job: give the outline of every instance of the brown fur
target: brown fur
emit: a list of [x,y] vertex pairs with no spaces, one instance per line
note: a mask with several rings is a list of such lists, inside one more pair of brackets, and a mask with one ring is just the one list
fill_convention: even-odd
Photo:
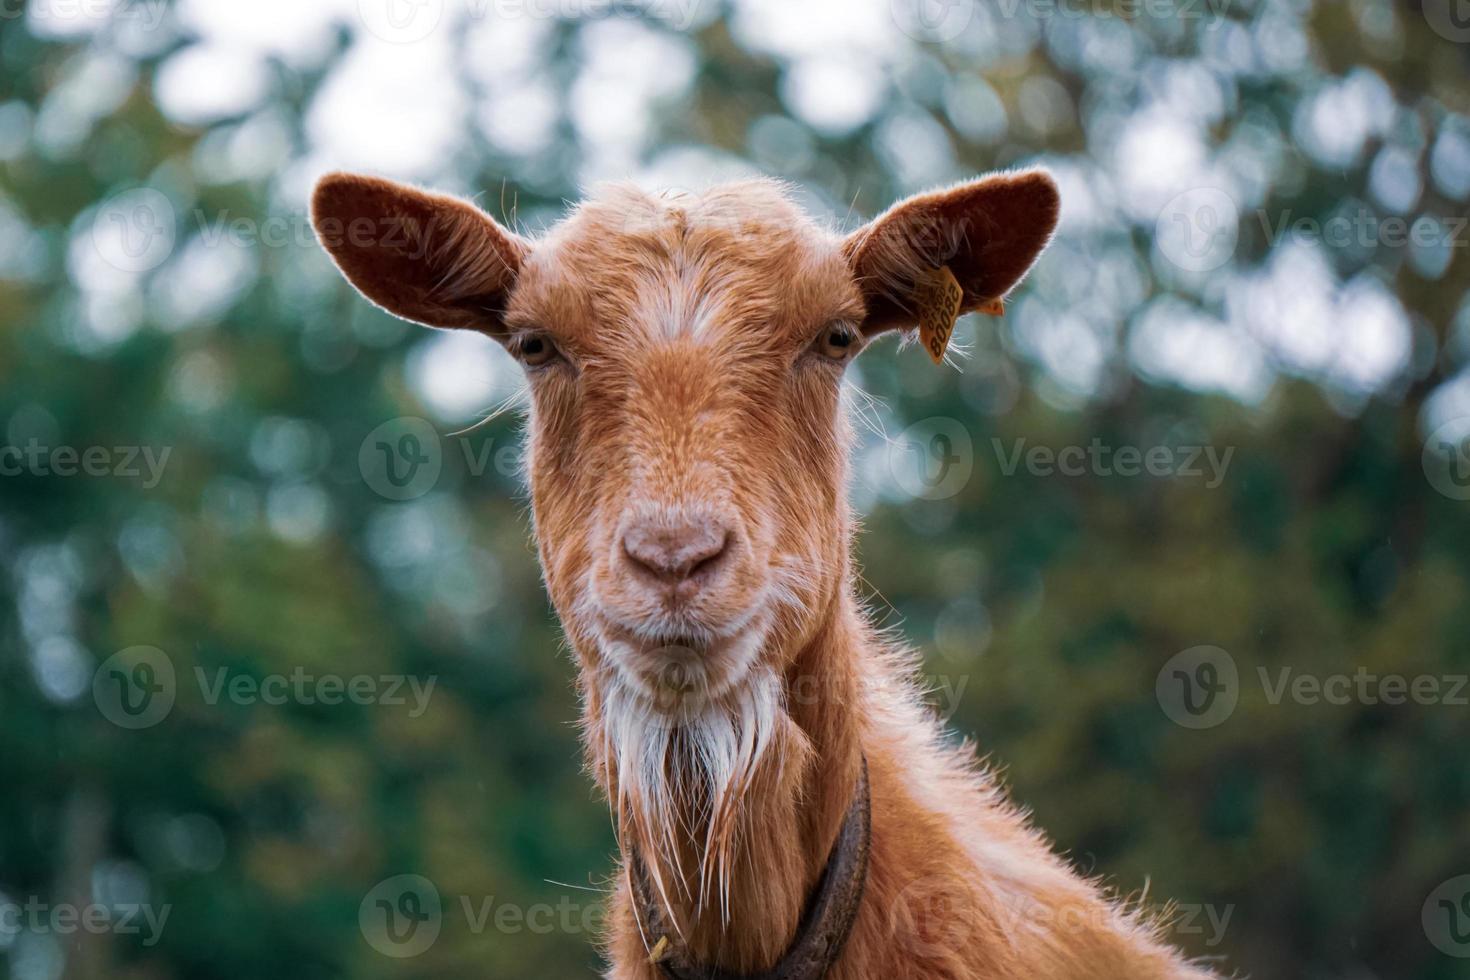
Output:
[[[536,538],[547,585],[579,662],[588,767],[614,806],[622,849],[645,860],[683,943],[696,960],[743,972],[768,968],[788,945],[850,801],[863,756],[871,769],[872,855],[864,901],[832,980],[967,978],[1202,978],[1213,976],[1160,941],[1161,925],[1110,897],[1059,859],[977,762],[972,746],[951,746],[914,692],[912,658],[877,636],[858,603],[849,551],[852,523],[845,497],[849,432],[840,397],[842,364],[821,352],[824,333],[845,322],[865,336],[911,325],[906,294],[918,272],[945,263],[957,274],[969,308],[1005,294],[1025,273],[1055,228],[1058,196],[1049,175],[1037,171],[991,177],[908,200],[846,239],[810,223],[772,182],[746,182],[695,195],[651,196],[623,185],[603,189],[535,243],[516,237],[465,203],[370,178],[332,174],[318,185],[312,216],[343,273],[367,296],[396,314],[432,325],[480,328],[523,354],[539,337],[560,354],[531,370],[530,471]],[[665,593],[629,570],[621,541],[628,522],[692,513],[731,531],[718,573],[690,594]],[[614,980],[655,980],[623,870],[618,873],[606,946]],[[680,718],[718,717],[734,737],[763,742],[705,754]],[[408,246],[327,233],[357,223],[363,227],[413,226]],[[631,771],[643,725],[666,725],[648,773]],[[776,705],[764,726],[752,704]]]

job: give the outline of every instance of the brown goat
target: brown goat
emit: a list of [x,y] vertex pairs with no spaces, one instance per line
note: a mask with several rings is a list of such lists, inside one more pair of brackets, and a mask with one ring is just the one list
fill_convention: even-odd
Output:
[[[937,315],[939,355],[955,312],[996,307],[1048,243],[1058,218],[1058,191],[1046,172],[1002,173],[907,200],[846,238],[808,220],[773,181],[742,182],[698,194],[649,195],[624,185],[605,188],[535,242],[510,232],[468,203],[366,176],[328,175],[315,190],[312,221],[343,273],[364,295],[393,314],[430,326],[477,329],[501,342],[524,365],[531,391],[529,461],[535,532],[546,583],[578,661],[589,769],[614,808],[622,856],[605,944],[614,980],[745,976],[858,980],[918,978],[1203,978],[1215,976],[1160,941],[1160,923],[1070,870],[1010,802],[969,746],[950,746],[916,694],[911,657],[878,637],[860,607],[849,550],[853,524],[845,498],[850,433],[839,395],[845,366],[877,335]],[[935,314],[927,282],[947,281],[957,308]]]

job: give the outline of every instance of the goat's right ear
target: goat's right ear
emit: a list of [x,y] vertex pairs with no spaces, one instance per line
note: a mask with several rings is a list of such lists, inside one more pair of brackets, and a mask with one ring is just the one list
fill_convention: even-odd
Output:
[[939,269],[947,268],[959,293],[956,312],[999,309],[999,301],[1020,281],[1049,242],[1057,224],[1060,204],[1057,185],[1045,170],[1000,173],[903,200],[847,238],[842,247],[863,292],[867,312],[862,331],[870,336],[892,329],[907,329],[920,322],[920,287]]
[[370,301],[396,316],[432,327],[477,329],[494,335],[503,332],[502,318],[508,294],[530,249],[529,242],[504,229],[478,208],[454,197],[430,193],[381,178],[335,172],[320,179],[311,198],[311,220],[317,236],[347,280]]

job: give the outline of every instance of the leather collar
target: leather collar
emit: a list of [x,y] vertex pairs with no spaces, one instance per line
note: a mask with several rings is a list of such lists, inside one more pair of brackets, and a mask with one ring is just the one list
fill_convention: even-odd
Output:
[[868,871],[871,830],[871,806],[867,765],[864,757],[855,794],[821,876],[808,902],[793,942],[772,969],[754,974],[738,974],[690,962],[685,951],[673,939],[662,907],[651,898],[642,863],[634,854],[629,865],[637,914],[648,930],[647,935],[658,938],[656,962],[665,980],[821,980],[838,960],[852,927],[863,893]]

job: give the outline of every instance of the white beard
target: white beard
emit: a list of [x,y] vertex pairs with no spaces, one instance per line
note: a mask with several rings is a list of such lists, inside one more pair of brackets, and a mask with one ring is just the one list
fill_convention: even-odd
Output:
[[[769,667],[757,666],[721,698],[705,699],[697,691],[674,704],[660,706],[611,669],[605,673],[604,730],[609,759],[616,763],[618,833],[625,845],[639,840],[657,852],[640,856],[658,897],[671,912],[675,904],[661,869],[671,867],[676,873],[682,901],[693,901],[697,911],[707,907],[712,889],[718,889],[722,918],[728,922],[730,877],[739,830],[736,820],[743,795],[772,747],[786,719],[781,682]],[[679,841],[694,838],[703,825],[703,841],[693,840],[698,862],[698,887],[692,894],[680,857]]]
[[[740,623],[733,643],[716,659],[672,646],[658,652],[664,658],[649,677],[647,653],[614,639],[599,627],[592,628],[600,652],[597,684],[602,695],[602,757],[615,769],[617,790],[613,803],[619,839],[626,855],[635,844],[651,851],[640,855],[655,891],[676,924],[675,898],[704,910],[717,890],[722,921],[729,922],[729,894],[741,829],[738,820],[744,796],[763,764],[786,765],[792,741],[784,684],[775,669],[759,661],[774,632],[775,609],[783,607],[804,616],[810,584],[818,578],[806,572],[807,564],[789,555],[776,563],[766,596],[754,608],[766,610]],[[593,623],[599,603],[590,581],[580,600]],[[694,888],[680,855],[692,846],[697,862],[697,882]],[[664,870],[673,870],[680,894],[670,893]]]

